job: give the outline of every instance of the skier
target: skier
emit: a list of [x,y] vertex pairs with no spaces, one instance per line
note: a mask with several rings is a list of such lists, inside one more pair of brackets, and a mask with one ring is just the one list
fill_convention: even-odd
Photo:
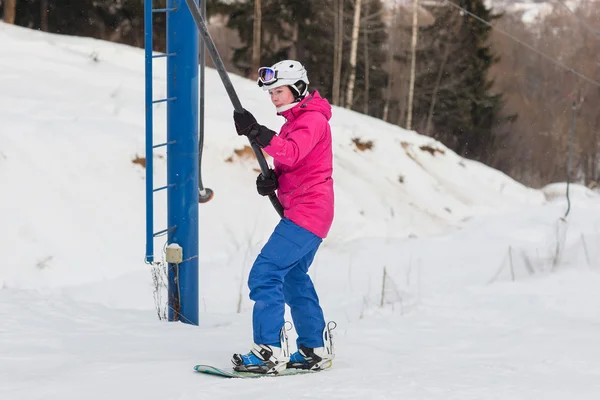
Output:
[[[264,196],[276,193],[284,209],[284,215],[253,264],[249,277],[250,299],[255,302],[253,310],[253,348],[248,354],[234,354],[232,360],[235,370],[268,374],[276,374],[288,368],[320,370],[330,367],[335,356],[330,331],[336,327],[334,322],[326,324],[316,291],[308,274],[308,270],[322,241],[329,232],[334,217],[334,195],[332,175],[332,140],[330,126],[331,106],[316,90],[309,94],[307,72],[299,61],[285,60],[259,70],[258,86],[268,91],[277,113],[287,119],[279,134],[257,122],[254,116],[246,110],[241,113],[234,112],[234,121],[238,135],[244,135],[274,158],[274,169],[269,170],[267,176],[259,175],[256,182],[258,193]],[[290,306],[292,318],[298,334],[297,344],[298,350],[290,356],[284,319],[285,303]]]

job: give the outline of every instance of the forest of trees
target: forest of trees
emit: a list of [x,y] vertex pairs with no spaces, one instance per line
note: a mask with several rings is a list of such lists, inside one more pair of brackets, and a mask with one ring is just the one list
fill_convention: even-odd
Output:
[[[571,121],[575,121],[572,179],[591,186],[600,180],[598,132],[600,128],[600,85],[594,84],[600,80],[600,26],[590,29],[600,18],[600,9],[591,2],[583,0],[576,11],[557,7],[550,14],[526,24],[517,13],[500,13],[487,7],[485,0],[450,0],[454,7],[444,1],[422,0],[419,8],[413,8],[414,0],[399,3],[376,0],[207,0],[210,30],[229,70],[254,79],[258,65],[270,65],[283,58],[298,59],[307,66],[312,86],[333,103],[422,133],[441,141],[459,154],[497,168],[526,184],[534,186],[565,180]],[[0,14],[5,22],[61,34],[87,36],[143,47],[143,0],[0,0]],[[164,50],[166,39],[164,13],[154,16],[155,50]],[[507,32],[545,54],[540,55],[502,32]],[[553,60],[574,68],[588,80],[558,66]],[[154,0],[155,7],[164,7],[167,0]]]

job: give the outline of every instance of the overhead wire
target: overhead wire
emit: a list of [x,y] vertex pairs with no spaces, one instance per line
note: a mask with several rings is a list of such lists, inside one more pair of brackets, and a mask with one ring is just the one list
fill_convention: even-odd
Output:
[[557,60],[524,41],[485,20],[450,0],[444,0],[444,2],[461,11],[490,27],[494,30],[508,37],[539,55],[550,61],[556,65],[570,72],[588,82],[600,88],[600,82],[587,76],[562,62]]
[[[508,37],[518,43],[562,68],[581,78],[591,84],[600,87],[600,83],[594,79],[587,76],[562,62],[559,61],[543,52],[526,42],[498,27],[493,25],[487,21],[450,0],[444,0],[443,3],[446,3],[468,15],[498,32]],[[571,208],[571,203],[569,193],[571,167],[572,151],[574,137],[575,123],[575,113],[577,106],[575,101],[573,101],[571,113],[571,120],[569,136],[568,164],[567,167],[567,180],[566,195],[568,207],[563,218],[564,220],[568,216]],[[600,32],[595,30],[587,24],[572,10],[561,0],[556,0],[564,6],[569,12],[575,16],[580,24],[600,38]]]

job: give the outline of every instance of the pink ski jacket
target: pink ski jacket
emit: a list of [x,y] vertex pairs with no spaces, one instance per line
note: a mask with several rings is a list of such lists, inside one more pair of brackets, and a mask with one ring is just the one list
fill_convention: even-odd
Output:
[[280,113],[286,120],[280,131],[263,150],[274,159],[274,170],[278,177],[279,187],[277,195],[284,209],[284,216],[300,226],[322,238],[326,237],[331,227],[334,215],[334,195],[332,174],[333,170],[332,138],[329,122],[332,114],[330,103],[315,91],[290,109]]

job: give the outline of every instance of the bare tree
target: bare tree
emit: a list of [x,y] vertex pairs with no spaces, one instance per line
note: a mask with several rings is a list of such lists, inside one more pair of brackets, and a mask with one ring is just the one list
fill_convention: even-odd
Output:
[[257,79],[257,72],[260,67],[261,57],[261,27],[262,17],[261,4],[261,0],[254,0],[254,13],[253,36],[252,65],[251,79]]
[[[567,163],[570,144],[572,144],[572,159],[571,180],[594,186],[600,177],[600,150],[599,145],[600,115],[597,111],[600,103],[600,92],[596,86],[560,68],[521,45],[500,34],[493,34],[493,44],[502,57],[493,72],[495,83],[494,89],[503,93],[505,100],[505,113],[519,115],[506,131],[498,132],[505,138],[504,143],[492,165],[528,185],[538,186],[554,181],[565,181],[567,177]],[[544,18],[529,25],[524,25],[518,17],[506,16],[499,21],[499,26],[553,58],[573,67],[586,76],[598,80],[598,66],[600,50],[600,40],[566,10],[558,8]],[[576,13],[586,22],[600,19],[600,9],[583,2]],[[574,129],[571,143],[571,121],[574,117]],[[573,102],[576,106],[573,112]]]
[[434,113],[436,101],[437,101],[437,95],[440,87],[441,81],[443,74],[444,68],[448,60],[449,52],[449,47],[447,46],[444,52],[444,55],[437,75],[429,111],[428,113],[426,125],[425,130],[425,135],[431,136],[432,121]]
[[48,0],[40,0],[40,29],[43,31],[47,32],[48,30]]
[[396,31],[397,6],[394,5],[392,13],[393,13],[392,18],[388,43],[387,64],[388,74],[388,79],[386,91],[385,100],[382,119],[387,122],[389,113],[390,104],[392,93],[393,80],[396,69],[394,66],[394,56],[396,41],[397,32]]
[[289,57],[294,60],[298,59],[297,58],[297,46],[299,31],[299,25],[297,21],[296,21],[293,26],[292,35],[292,44],[290,48]]
[[418,18],[419,0],[413,0],[413,22],[411,46],[411,62],[410,83],[409,90],[408,107],[407,116],[406,129],[410,130],[412,125],[412,114],[414,91],[415,74],[416,66],[416,53],[418,30]]
[[16,10],[16,4],[17,0],[5,0],[4,5],[4,22],[10,24],[14,24],[15,22]]
[[351,45],[350,64],[350,73],[348,81],[348,85],[346,95],[346,108],[351,109],[353,102],[354,88],[356,76],[356,63],[357,57],[358,41],[360,26],[360,16],[361,12],[362,0],[355,0],[355,5],[353,26],[352,33]]
[[335,4],[336,11],[334,14],[334,67],[333,86],[332,91],[333,95],[332,101],[334,105],[340,105],[340,94],[342,62],[343,49],[344,5],[344,0],[335,0],[334,4]]
[[[384,92],[383,119],[404,127],[406,122],[407,107],[410,78],[410,54],[411,40],[410,29],[413,25],[412,16],[413,6],[399,2],[389,9],[389,16],[390,20],[388,32],[388,56],[385,62],[385,68],[388,75],[388,82]],[[435,18],[431,11],[422,7],[418,7],[418,28],[423,28],[435,24]],[[415,70],[415,80],[419,79],[419,71]],[[418,46],[423,47],[428,46],[421,44]]]
[[[363,113],[369,115],[369,98],[370,82],[370,78],[369,71],[370,73],[369,50],[369,45],[368,40],[369,38],[368,33],[368,29],[363,29],[364,55],[364,66],[365,70],[364,83],[364,94]],[[369,4],[369,0],[367,0],[363,3],[365,7],[365,12],[362,14],[367,14]]]

